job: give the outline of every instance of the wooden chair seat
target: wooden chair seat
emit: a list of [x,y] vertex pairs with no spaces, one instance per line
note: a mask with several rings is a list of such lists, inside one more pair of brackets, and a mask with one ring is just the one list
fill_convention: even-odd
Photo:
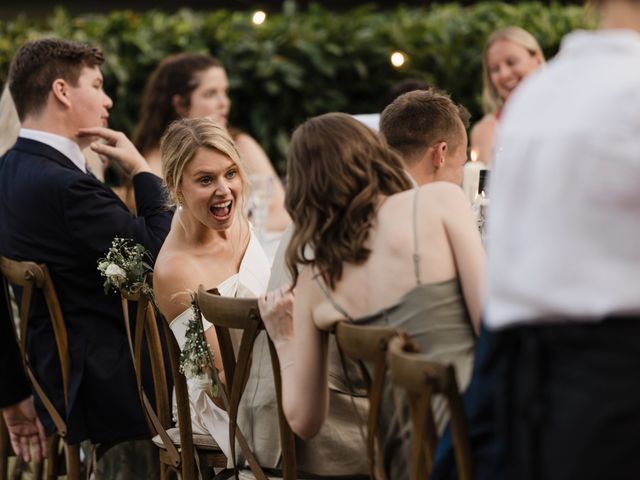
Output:
[[[195,448],[205,450],[220,452],[220,447],[212,436],[200,434],[193,434],[193,444]],[[166,432],[170,439],[177,448],[181,448],[181,441],[179,428],[175,427],[167,430]],[[162,449],[166,449],[160,435],[156,435],[152,439],[155,445]]]

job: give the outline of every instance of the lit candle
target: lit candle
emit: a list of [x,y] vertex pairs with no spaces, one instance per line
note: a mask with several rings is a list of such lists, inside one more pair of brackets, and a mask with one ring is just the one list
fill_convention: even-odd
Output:
[[476,148],[473,148],[470,153],[470,160],[464,166],[463,189],[470,203],[473,204],[478,193],[480,170],[487,169],[484,163],[477,160],[478,156],[478,152]]

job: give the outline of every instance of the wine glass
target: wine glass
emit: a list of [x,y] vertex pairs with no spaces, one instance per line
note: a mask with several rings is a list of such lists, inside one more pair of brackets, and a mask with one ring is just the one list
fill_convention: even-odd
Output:
[[248,176],[251,187],[248,203],[248,213],[258,238],[262,240],[264,239],[266,220],[273,193],[273,178],[268,174],[253,174]]

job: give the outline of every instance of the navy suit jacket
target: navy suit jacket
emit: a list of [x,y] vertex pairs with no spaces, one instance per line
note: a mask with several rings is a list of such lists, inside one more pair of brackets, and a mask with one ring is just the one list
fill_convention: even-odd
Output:
[[2,285],[0,285],[0,409],[15,404],[29,396],[31,393],[30,388],[22,367],[22,363],[15,335],[15,330],[11,323],[12,321],[6,296]]
[[[138,212],[137,217],[131,214],[115,194],[92,176],[81,171],[65,155],[45,144],[32,140],[19,138],[16,144],[0,160],[0,254],[18,260],[29,260],[47,264],[60,301],[67,326],[71,361],[69,404],[65,410],[61,376],[54,338],[43,297],[34,295],[27,339],[27,349],[31,366],[47,394],[66,420],[69,431],[67,439],[71,444],[89,438],[96,442],[114,441],[149,434],[135,386],[135,378],[123,321],[122,309],[119,295],[112,293],[105,295],[101,276],[97,270],[97,261],[110,247],[114,236],[130,238],[146,247],[155,258],[170,228],[172,213],[165,208],[166,196],[160,180],[151,173],[139,173],[133,180]],[[38,412],[48,433],[54,431],[54,425],[40,402],[36,399]]]

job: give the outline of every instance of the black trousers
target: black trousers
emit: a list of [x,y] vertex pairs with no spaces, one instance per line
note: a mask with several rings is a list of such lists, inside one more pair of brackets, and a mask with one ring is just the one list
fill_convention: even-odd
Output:
[[551,325],[514,327],[501,332],[499,349],[501,378],[498,394],[499,428],[506,448],[507,478],[511,480],[640,480],[640,318],[608,318],[598,323],[566,322]]

